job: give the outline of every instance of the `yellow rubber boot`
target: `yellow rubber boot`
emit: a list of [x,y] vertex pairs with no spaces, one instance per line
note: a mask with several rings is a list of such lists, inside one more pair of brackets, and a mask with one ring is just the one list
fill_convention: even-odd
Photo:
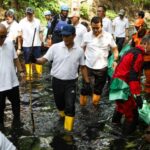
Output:
[[72,131],[74,122],[74,117],[66,116],[65,116],[64,129],[68,131]]
[[96,106],[97,106],[100,100],[100,95],[93,94],[92,101],[93,105]]
[[81,95],[80,96],[80,104],[81,106],[85,106],[87,103],[87,96]]
[[40,76],[42,75],[42,65],[40,65],[36,64],[35,66],[37,74]]
[[65,115],[64,111],[59,111],[59,114],[61,118],[65,117]]
[[32,64],[25,64],[26,72],[26,80],[30,80],[30,75],[32,80],[32,77],[33,73],[32,68]]

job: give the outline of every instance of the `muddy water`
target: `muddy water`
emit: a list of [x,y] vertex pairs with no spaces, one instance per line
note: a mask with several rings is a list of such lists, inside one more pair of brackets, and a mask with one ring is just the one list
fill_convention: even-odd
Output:
[[[63,121],[59,119],[58,112],[55,106],[52,92],[51,83],[51,79],[48,73],[47,65],[45,65],[43,75],[40,79],[35,77],[31,84],[29,81],[25,84],[20,86],[21,100],[21,115],[22,127],[14,129],[11,127],[12,117],[11,107],[9,102],[7,102],[6,112],[6,118],[5,123],[6,129],[5,133],[10,140],[16,145],[19,150],[149,150],[149,145],[143,141],[142,137],[143,133],[143,128],[138,128],[137,132],[133,135],[126,138],[121,135],[121,129],[112,126],[111,121],[114,105],[108,101],[108,95],[107,84],[104,90],[100,104],[98,108],[94,108],[91,103],[91,97],[89,97],[87,106],[82,109],[79,105],[79,95],[78,93],[76,104],[76,115],[73,132],[69,133],[65,132],[63,128]],[[30,100],[32,100],[32,112],[30,105]],[[79,89],[80,85],[81,76],[79,79]]]

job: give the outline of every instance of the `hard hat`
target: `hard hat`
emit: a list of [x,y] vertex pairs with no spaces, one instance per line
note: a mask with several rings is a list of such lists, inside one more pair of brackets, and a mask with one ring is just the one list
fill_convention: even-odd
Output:
[[69,11],[69,7],[66,5],[62,5],[61,8],[62,11]]
[[47,10],[48,11],[44,11],[44,15],[47,16],[47,15],[51,15],[51,11]]

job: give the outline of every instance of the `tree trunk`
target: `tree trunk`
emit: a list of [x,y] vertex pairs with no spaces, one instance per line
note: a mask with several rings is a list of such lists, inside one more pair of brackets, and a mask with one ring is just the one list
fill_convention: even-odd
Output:
[[12,0],[11,5],[11,7],[16,9],[17,11],[19,9],[19,5],[18,0]]

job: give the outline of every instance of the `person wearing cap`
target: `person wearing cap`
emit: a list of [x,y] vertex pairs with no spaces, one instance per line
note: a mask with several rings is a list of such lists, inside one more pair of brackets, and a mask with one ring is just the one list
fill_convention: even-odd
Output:
[[106,12],[107,10],[105,6],[101,5],[99,5],[97,9],[97,16],[101,18],[102,18],[103,24],[103,30],[112,34],[112,24],[111,20],[107,17],[106,16]]
[[53,20],[51,11],[48,10],[44,12],[44,15],[47,22],[47,24],[43,33],[43,35],[44,47],[48,47],[46,49],[50,46],[51,46],[51,39],[46,37],[48,36],[49,38],[48,31],[50,29],[52,20]]
[[42,57],[37,59],[36,60],[32,54],[30,57],[31,62],[34,62],[39,64],[43,64],[47,62],[48,61],[53,61],[51,71],[52,81],[52,85],[54,96],[55,102],[59,112],[61,118],[65,118],[64,125],[64,129],[70,132],[73,128],[75,113],[75,107],[77,82],[78,75],[78,71],[79,65],[84,79],[87,84],[86,89],[88,93],[90,90],[89,85],[89,81],[87,73],[87,70],[85,66],[84,59],[84,52],[82,48],[77,44],[74,41],[75,36],[76,32],[74,27],[73,26],[68,24],[63,27],[61,32],[63,40],[63,41],[52,45],[48,50],[46,54]]
[[47,21],[47,28],[49,29],[51,26],[52,18],[51,11],[48,10],[44,12],[44,15]]
[[107,74],[107,70],[108,60],[107,62],[109,52],[111,47],[112,52],[114,55],[113,69],[117,65],[118,57],[118,53],[117,46],[111,34],[103,30],[102,29],[102,18],[96,16],[91,19],[91,27],[92,31],[88,32],[85,35],[84,33],[82,44],[81,42],[81,47],[83,47],[85,51],[85,64],[88,70],[88,74],[90,79],[91,79],[91,84],[92,86],[92,81],[94,81],[93,88],[93,93],[87,93],[87,92],[84,87],[86,87],[86,85],[83,79],[83,85],[81,89],[80,100],[80,104],[81,106],[85,106],[87,103],[87,96],[91,94],[92,96],[92,102],[93,106],[97,108],[97,105],[98,107],[100,101],[103,88],[106,82]]
[[74,26],[76,30],[76,34],[75,41],[78,45],[79,44],[80,47],[83,37],[83,36],[87,31],[86,27],[79,22],[80,20],[80,16],[79,12],[73,12],[70,16],[72,25]]
[[118,47],[119,52],[120,52],[122,48],[125,41],[128,41],[129,33],[128,35],[129,22],[127,18],[125,16],[125,10],[123,9],[121,9],[118,14],[119,16],[114,19],[112,24],[114,32],[114,36],[116,39],[116,43]]
[[[29,58],[29,54],[31,53],[31,49],[33,51],[36,58],[39,58],[41,55],[41,45],[43,41],[43,35],[41,27],[40,20],[34,17],[34,9],[31,7],[27,7],[26,10],[26,17],[20,20],[19,24],[20,28],[18,44],[18,49],[24,48],[23,49],[24,58],[25,62],[26,74],[26,78],[28,81],[30,74],[32,77],[32,66],[31,69],[30,71]],[[35,65],[36,71],[39,77],[42,73],[42,66],[40,65]],[[23,43],[22,41],[23,39]]]
[[61,29],[62,29],[64,25],[69,24],[71,24],[71,22],[69,18],[68,17],[69,7],[66,5],[62,5],[60,9],[61,9],[61,10],[60,14],[54,16],[53,20],[51,24],[51,27],[48,32],[47,38],[50,37],[51,37],[52,41],[52,44],[60,42],[63,40],[62,37],[61,33]]
[[[6,11],[5,16],[5,21],[0,22],[3,24],[4,24],[7,29],[7,35],[13,42],[16,48],[18,46],[16,44],[19,33],[19,25],[15,19],[15,13],[13,9],[10,9]],[[20,52],[21,51],[17,50],[17,53],[20,54]]]

